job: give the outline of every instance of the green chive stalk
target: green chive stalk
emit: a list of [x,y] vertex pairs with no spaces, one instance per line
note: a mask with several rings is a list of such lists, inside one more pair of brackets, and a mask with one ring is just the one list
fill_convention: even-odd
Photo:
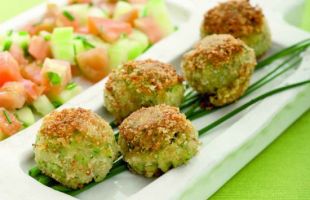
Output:
[[272,90],[261,95],[253,99],[234,110],[223,116],[217,120],[210,124],[199,130],[199,136],[201,136],[226,121],[234,116],[239,113],[256,103],[276,94],[301,86],[305,85],[310,83],[310,80],[306,80],[306,81],[299,82],[297,83],[288,85]]

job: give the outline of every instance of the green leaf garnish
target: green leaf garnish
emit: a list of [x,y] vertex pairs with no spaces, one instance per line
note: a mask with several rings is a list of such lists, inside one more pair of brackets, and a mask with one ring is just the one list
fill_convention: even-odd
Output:
[[6,110],[3,110],[3,115],[4,115],[6,119],[9,124],[12,124],[12,121],[9,115]]
[[57,101],[52,101],[53,106],[56,108],[60,107],[62,104],[61,102]]
[[68,11],[64,10],[63,13],[64,16],[71,21],[74,21],[75,19],[73,15]]
[[27,36],[29,33],[25,31],[21,31],[17,33],[21,36]]
[[43,37],[45,41],[50,41],[51,39],[51,35],[49,34],[45,34],[47,35],[43,35],[45,36]]
[[77,36],[76,39],[78,39],[82,41],[85,48],[95,48],[95,45],[91,44],[86,38],[81,36]]
[[70,82],[72,83],[69,83],[66,87],[67,90],[71,90],[75,88],[77,85],[75,82]]
[[59,85],[61,82],[61,78],[57,73],[53,72],[48,72],[47,75],[49,80],[52,85]]
[[12,45],[12,41],[10,40],[6,40],[4,44],[3,51],[9,51]]

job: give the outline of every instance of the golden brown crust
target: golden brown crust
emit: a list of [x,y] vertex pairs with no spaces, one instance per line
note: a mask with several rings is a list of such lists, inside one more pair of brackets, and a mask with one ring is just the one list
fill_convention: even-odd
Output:
[[247,36],[253,33],[259,32],[262,30],[264,21],[264,16],[261,9],[258,7],[253,7],[248,0],[228,0],[226,3],[222,3],[210,10],[205,14],[204,19],[202,26],[202,35],[208,34],[219,33],[224,33],[231,34],[236,37],[240,37]]
[[54,111],[44,118],[42,125],[40,129],[40,134],[51,137],[61,138],[68,139],[73,133],[78,132],[85,134],[89,134],[90,130],[92,130],[92,134],[97,133],[103,136],[102,131],[109,126],[107,123],[96,114],[89,110],[81,108],[72,108],[68,109],[64,109],[60,111]]
[[124,80],[129,81],[137,87],[140,90],[139,93],[150,93],[155,90],[160,90],[171,86],[177,83],[180,83],[184,80],[176,72],[175,68],[171,65],[154,60],[148,59],[147,60],[137,61],[132,61],[125,64],[123,66],[119,73],[115,72],[109,76],[109,79],[106,84],[106,89],[112,92],[113,88],[113,84],[115,80]]
[[163,146],[170,143],[177,134],[191,132],[192,128],[190,122],[187,121],[185,115],[180,113],[178,108],[170,106],[164,105],[158,105],[153,107],[143,108],[133,113],[127,118],[122,123],[119,128],[119,133],[124,139],[131,150],[138,151],[154,151],[159,150]]
[[184,55],[184,60],[188,60],[197,59],[197,61],[201,61],[202,63],[200,65],[195,62],[197,64],[188,66],[189,68],[193,68],[192,70],[196,69],[197,68],[204,68],[206,63],[204,63],[204,60],[206,60],[212,65],[215,67],[219,66],[220,63],[224,63],[225,62],[230,61],[232,56],[242,52],[243,49],[245,44],[240,40],[236,39],[232,36],[227,34],[215,34],[206,37],[199,42],[196,46],[196,48],[188,53]]

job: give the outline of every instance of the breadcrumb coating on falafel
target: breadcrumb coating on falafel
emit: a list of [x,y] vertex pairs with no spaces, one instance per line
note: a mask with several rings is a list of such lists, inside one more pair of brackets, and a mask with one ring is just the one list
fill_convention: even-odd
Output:
[[133,113],[127,118],[122,123],[119,128],[120,134],[126,141],[130,151],[134,151],[138,152],[143,151],[154,151],[158,150],[167,145],[171,143],[178,134],[182,134],[190,132],[193,128],[186,118],[184,114],[181,114],[178,108],[161,104],[156,106],[146,108],[142,108],[137,111]]
[[253,33],[259,32],[262,30],[264,23],[264,15],[262,11],[259,7],[255,7],[250,4],[249,0],[231,0],[221,3],[217,6],[210,10],[205,14],[204,19],[202,26],[202,35],[213,33],[227,33],[231,34],[236,37],[241,37],[246,36]]
[[[88,134],[92,133],[94,137],[105,137],[105,135],[100,131],[106,129],[109,125],[96,114],[89,110],[81,108],[71,108],[69,109],[64,109],[60,111],[54,111],[45,117],[43,121],[42,125],[40,129],[40,134],[45,135],[50,137],[54,137],[68,139],[73,134],[78,131],[78,132]],[[91,127],[93,130],[89,131]]]
[[189,60],[193,60],[191,59],[197,60],[192,62],[203,62],[200,64],[193,64],[186,67],[191,68],[193,70],[199,68],[204,68],[206,59],[213,67],[219,67],[221,63],[225,62],[230,61],[231,57],[232,56],[242,52],[245,44],[241,40],[237,39],[230,35],[226,34],[213,34],[203,39],[197,44],[195,49],[184,55],[184,59]]
[[[144,93],[149,94],[156,90],[160,90],[164,88],[169,87],[174,84],[178,83],[182,83],[183,78],[176,73],[176,71],[172,65],[160,62],[155,60],[148,59],[146,60],[136,61],[132,61],[127,63],[123,65],[119,73],[115,72],[110,75],[108,80],[106,84],[106,89],[113,92],[113,82],[120,79],[129,81],[136,86],[138,93]],[[144,84],[148,82],[150,84]]]

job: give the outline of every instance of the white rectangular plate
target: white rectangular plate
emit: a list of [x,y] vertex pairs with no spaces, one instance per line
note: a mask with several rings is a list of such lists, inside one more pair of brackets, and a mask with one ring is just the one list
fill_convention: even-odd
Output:
[[[33,159],[32,144],[42,121],[1,143],[0,144],[0,158],[1,164],[0,177],[0,199],[17,200],[21,199],[26,200],[53,200],[57,199],[66,200],[79,198],[84,200],[119,199],[203,199],[210,196],[231,177],[270,143],[299,116],[310,107],[310,85],[278,94],[265,100],[241,113],[210,132],[201,138],[202,146],[199,154],[186,165],[172,170],[156,179],[147,179],[133,174],[127,171],[101,183],[76,197],[72,197],[54,190],[45,186],[28,176],[27,172],[34,164]],[[196,8],[195,12],[191,12],[188,22],[182,26],[178,32],[156,45],[139,59],[149,58],[158,59],[162,61],[172,63],[177,67],[183,53],[192,46],[199,38],[199,27],[202,16],[202,10],[207,10],[218,1],[195,0]],[[269,91],[273,87],[301,81],[310,78],[310,52],[304,55],[303,61],[298,68],[275,80],[262,89],[230,106],[194,121],[194,125],[198,130],[250,99],[265,91]],[[271,13],[265,1],[259,1],[263,6],[272,31],[273,39],[273,52],[309,37],[309,35],[287,24],[280,13]],[[105,79],[75,98],[63,107],[81,107],[90,109],[98,113],[106,119],[111,121],[111,117],[103,108],[103,90]],[[273,69],[274,65],[254,73],[253,82],[264,74]],[[179,1],[175,0],[176,5],[185,5]]]

